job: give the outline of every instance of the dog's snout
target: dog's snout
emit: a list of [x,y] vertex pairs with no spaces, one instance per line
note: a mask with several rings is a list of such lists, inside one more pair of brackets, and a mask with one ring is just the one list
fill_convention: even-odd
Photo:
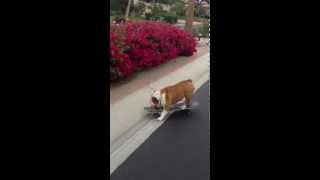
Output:
[[159,104],[159,101],[154,97],[152,97],[151,100],[153,104]]

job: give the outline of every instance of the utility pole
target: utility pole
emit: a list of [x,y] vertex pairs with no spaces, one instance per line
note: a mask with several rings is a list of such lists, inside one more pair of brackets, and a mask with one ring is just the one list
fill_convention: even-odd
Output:
[[185,30],[189,32],[192,32],[192,28],[194,13],[194,0],[188,0],[188,5],[186,13],[186,19]]

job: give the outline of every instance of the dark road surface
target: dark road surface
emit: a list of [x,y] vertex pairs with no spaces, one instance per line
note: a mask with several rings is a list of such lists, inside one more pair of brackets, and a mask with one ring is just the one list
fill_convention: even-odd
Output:
[[207,81],[194,95],[193,100],[201,103],[191,111],[193,111],[191,117],[182,112],[178,112],[174,114],[141,145],[122,165],[115,170],[111,176],[111,180],[209,180],[210,170],[210,144],[209,107],[209,84]]

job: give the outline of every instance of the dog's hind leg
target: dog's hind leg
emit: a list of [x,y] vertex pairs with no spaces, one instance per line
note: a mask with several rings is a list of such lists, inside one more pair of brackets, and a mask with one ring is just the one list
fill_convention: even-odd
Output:
[[191,99],[187,98],[186,99],[185,103],[187,108],[190,108],[191,104]]
[[189,107],[190,109],[192,98],[193,93],[191,92],[189,92],[185,94],[185,103],[188,109]]

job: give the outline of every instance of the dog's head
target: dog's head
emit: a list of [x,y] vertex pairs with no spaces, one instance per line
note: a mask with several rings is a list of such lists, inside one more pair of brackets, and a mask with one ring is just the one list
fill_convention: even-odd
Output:
[[161,96],[160,91],[154,91],[151,97],[151,100],[152,106],[156,107],[160,107],[161,105],[160,104],[160,100]]

